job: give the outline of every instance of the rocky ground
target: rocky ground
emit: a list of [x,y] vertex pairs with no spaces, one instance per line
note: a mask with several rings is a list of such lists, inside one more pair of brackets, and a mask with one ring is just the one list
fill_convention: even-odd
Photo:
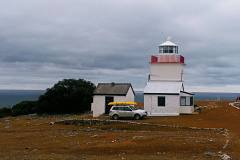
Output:
[[131,120],[126,120],[115,122],[110,121],[105,116],[96,121],[91,120],[91,116],[87,115],[69,115],[47,116],[38,116],[34,115],[15,117],[8,117],[0,119],[0,159],[7,159],[12,160],[16,159],[43,160],[47,160],[52,159],[57,160],[102,159],[106,160],[111,159],[117,159],[121,160],[128,159],[172,159],[170,160],[179,159],[188,160],[217,159],[240,159],[240,128],[238,123],[240,120],[240,110],[228,105],[229,102],[225,102],[204,101],[198,103],[203,109],[201,113],[197,115],[184,115],[177,117],[155,117],[137,121]]

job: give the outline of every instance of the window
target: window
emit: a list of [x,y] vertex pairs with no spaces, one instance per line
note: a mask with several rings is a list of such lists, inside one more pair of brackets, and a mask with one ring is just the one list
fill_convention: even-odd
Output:
[[168,51],[169,50],[165,49],[164,48],[163,53],[168,53]]
[[176,46],[160,46],[159,49],[159,53],[178,53],[178,47]]
[[174,47],[170,46],[168,48],[168,53],[173,53],[173,48]]
[[133,111],[128,107],[123,107],[123,110],[126,111]]
[[118,107],[119,112],[120,111],[123,111],[125,109],[122,107]]
[[161,96],[159,96],[158,99],[158,106],[165,106],[165,97]]
[[168,46],[163,46],[162,49],[163,52],[161,53],[168,53]]
[[130,106],[128,107],[132,110],[136,110],[138,109],[134,106]]
[[186,96],[181,96],[180,99],[180,105],[183,106],[193,106],[193,97],[191,96],[192,97]]
[[190,106],[190,97],[186,97],[186,106]]
[[186,106],[186,97],[180,97],[180,105],[182,106]]
[[191,97],[190,100],[190,106],[193,106],[193,97]]
[[118,110],[118,107],[113,107],[112,110]]

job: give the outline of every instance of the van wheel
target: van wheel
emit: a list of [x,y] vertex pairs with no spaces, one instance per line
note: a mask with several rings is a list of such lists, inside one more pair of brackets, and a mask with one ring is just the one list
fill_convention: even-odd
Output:
[[119,118],[120,117],[116,114],[115,113],[112,117],[113,120],[118,120]]
[[134,114],[134,119],[137,120],[138,120],[142,117],[138,114],[136,114],[135,116]]

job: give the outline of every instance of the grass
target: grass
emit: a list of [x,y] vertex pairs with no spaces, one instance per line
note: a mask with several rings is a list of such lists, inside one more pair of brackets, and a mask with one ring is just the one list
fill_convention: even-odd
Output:
[[[219,159],[221,154],[225,153],[229,155],[234,159],[240,158],[240,130],[238,122],[240,121],[240,111],[228,106],[228,102],[204,101],[200,101],[196,103],[204,108],[203,112],[197,115],[184,115],[176,117],[153,117],[138,121],[128,120],[135,123],[116,123],[104,125],[68,125],[58,124],[50,125],[54,122],[67,119],[88,119],[93,118],[89,115],[64,115],[42,116],[25,116],[0,118],[0,153],[1,159],[9,159],[13,160],[18,159],[39,159],[43,160],[54,159],[58,160],[97,159],[111,160],[114,159],[159,159],[184,159],[188,160],[197,159]],[[213,129],[215,128],[227,128],[225,129]],[[106,117],[101,118],[106,120]]]

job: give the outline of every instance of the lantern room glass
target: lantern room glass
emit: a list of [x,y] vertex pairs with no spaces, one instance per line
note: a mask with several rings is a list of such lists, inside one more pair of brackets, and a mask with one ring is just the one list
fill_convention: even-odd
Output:
[[173,53],[177,54],[178,52],[178,46],[159,46],[159,53]]

